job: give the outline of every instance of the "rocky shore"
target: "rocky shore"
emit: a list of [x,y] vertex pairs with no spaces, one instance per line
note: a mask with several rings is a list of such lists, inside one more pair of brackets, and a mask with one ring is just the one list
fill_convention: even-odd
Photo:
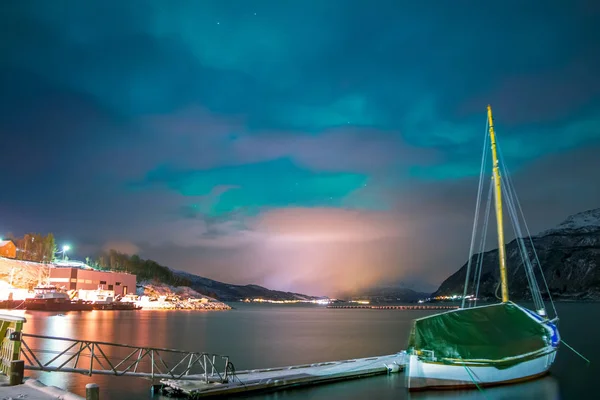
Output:
[[176,287],[163,284],[144,282],[137,283],[137,295],[140,297],[136,304],[146,310],[195,310],[218,311],[231,310],[230,306],[213,298],[204,295],[193,290],[188,287]]

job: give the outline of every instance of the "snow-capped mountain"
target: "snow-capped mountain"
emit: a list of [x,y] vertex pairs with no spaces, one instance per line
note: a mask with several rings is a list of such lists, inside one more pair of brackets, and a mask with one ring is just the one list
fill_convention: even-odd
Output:
[[[600,208],[575,214],[570,216],[556,227],[536,235],[532,239],[551,293],[554,298],[600,300]],[[525,299],[530,298],[527,282],[516,240],[506,244],[510,297]],[[481,296],[493,299],[499,278],[498,259],[498,251],[496,249],[484,253],[480,290]],[[445,280],[434,295],[445,295],[462,293],[467,263],[454,274]],[[544,293],[544,284],[539,280],[540,288]],[[531,249],[527,238],[526,243],[531,254]]]

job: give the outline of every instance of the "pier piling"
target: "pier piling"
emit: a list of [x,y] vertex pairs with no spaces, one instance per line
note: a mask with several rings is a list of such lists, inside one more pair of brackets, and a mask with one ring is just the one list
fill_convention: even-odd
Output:
[[98,400],[100,399],[99,392],[99,387],[96,383],[90,383],[86,385],[86,400]]
[[19,385],[23,383],[25,363],[24,360],[13,360],[10,364],[9,385],[12,386]]

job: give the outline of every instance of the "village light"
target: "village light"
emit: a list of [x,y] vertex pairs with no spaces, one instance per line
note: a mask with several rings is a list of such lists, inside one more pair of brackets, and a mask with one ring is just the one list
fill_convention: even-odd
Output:
[[64,245],[62,249],[63,255],[63,260],[67,259],[66,258],[66,253],[70,250],[70,246],[68,245]]

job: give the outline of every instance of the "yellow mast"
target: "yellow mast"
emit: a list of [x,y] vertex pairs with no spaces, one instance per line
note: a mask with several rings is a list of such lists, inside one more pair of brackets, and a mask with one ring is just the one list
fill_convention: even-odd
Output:
[[496,146],[496,142],[493,123],[492,110],[489,104],[487,108],[489,127],[489,133],[491,145],[493,164],[493,173],[494,185],[495,201],[497,225],[498,237],[498,248],[500,272],[502,298],[502,302],[508,302],[509,298],[506,263],[506,256],[504,238],[502,204],[501,185]]

